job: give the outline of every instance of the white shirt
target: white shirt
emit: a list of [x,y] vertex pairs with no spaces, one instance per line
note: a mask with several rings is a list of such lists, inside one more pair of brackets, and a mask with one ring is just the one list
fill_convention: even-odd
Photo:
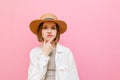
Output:
[[[57,44],[56,51],[55,61],[56,69],[55,80],[80,80],[78,74],[75,62],[73,56],[73,55],[69,48],[67,48],[59,44]],[[46,72],[47,72],[47,65],[50,58],[51,57],[47,57],[42,54],[41,49],[40,47],[35,47],[37,48],[33,48],[30,52],[30,63],[28,71],[28,80],[44,80]]]

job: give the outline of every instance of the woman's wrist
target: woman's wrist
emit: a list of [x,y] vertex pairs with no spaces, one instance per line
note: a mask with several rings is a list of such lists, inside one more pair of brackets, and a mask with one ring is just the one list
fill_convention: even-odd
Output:
[[49,56],[49,55],[43,52],[43,55],[47,57]]

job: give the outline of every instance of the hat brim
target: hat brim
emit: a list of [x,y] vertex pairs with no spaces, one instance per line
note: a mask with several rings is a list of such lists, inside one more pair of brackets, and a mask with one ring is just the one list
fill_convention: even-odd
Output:
[[31,22],[30,25],[30,29],[33,33],[37,35],[37,30],[39,26],[42,22],[51,21],[52,21],[58,24],[60,33],[61,34],[65,32],[67,28],[67,24],[63,21],[59,20],[35,20]]

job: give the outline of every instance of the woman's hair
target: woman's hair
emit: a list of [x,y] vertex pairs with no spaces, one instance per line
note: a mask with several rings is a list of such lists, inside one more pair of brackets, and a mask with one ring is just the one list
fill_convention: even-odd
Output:
[[[42,22],[39,26],[37,30],[37,37],[39,42],[43,42],[44,40],[42,35],[42,31],[43,23],[45,22]],[[57,33],[55,38],[54,41],[56,43],[59,41],[60,37],[60,33],[58,24],[56,22],[56,25]]]

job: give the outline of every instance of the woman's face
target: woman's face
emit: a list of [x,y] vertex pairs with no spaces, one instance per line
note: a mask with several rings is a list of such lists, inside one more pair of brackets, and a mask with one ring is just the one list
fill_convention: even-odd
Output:
[[57,33],[57,29],[56,24],[57,23],[53,22],[48,21],[50,22],[44,22],[42,28],[42,36],[44,40],[49,41],[52,37],[54,41],[55,38]]

